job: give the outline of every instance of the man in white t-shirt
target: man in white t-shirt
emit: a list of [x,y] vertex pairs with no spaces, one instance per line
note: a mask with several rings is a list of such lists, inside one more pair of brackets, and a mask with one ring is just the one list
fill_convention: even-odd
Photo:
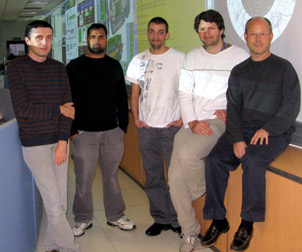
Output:
[[150,45],[149,49],[135,56],[129,65],[127,72],[126,79],[131,82],[132,91],[131,94],[131,107],[135,125],[138,129],[138,141],[146,176],[145,189],[149,200],[150,208],[150,213],[154,220],[154,224],[149,227],[145,233],[150,236],[154,236],[159,235],[162,231],[171,229],[180,234],[181,232],[177,219],[176,213],[173,206],[164,174],[164,161],[168,169],[170,164],[170,160],[172,152],[174,137],[182,125],[182,121],[178,101],[178,89],[180,70],[182,66],[185,54],[168,47],[164,43],[169,38],[168,23],[162,17],[155,17],[149,21],[148,26],[147,35]]
[[222,17],[217,11],[209,10],[199,14],[195,19],[194,29],[196,30],[203,45],[189,52],[186,57],[180,76],[179,91],[179,99],[182,117],[184,125],[176,135],[175,137],[172,156],[168,175],[171,197],[178,216],[178,221],[181,227],[183,234],[182,241],[180,247],[180,252],[190,252],[194,250],[194,243],[196,248],[198,239],[197,238],[200,232],[200,226],[195,216],[195,212],[192,206],[192,201],[202,196],[205,192],[204,164],[202,159],[207,156],[217,141],[220,135],[225,131],[226,109],[226,92],[228,84],[228,78],[233,67],[248,57],[248,53],[242,49],[224,42],[224,22]]

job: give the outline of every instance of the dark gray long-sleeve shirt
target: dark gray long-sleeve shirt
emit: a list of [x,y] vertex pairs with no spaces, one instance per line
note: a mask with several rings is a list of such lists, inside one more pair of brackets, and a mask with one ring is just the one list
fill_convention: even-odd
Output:
[[68,77],[64,65],[58,61],[48,58],[43,62],[37,62],[33,60],[27,55],[11,60],[8,66],[8,82],[12,98],[12,102],[19,127],[19,131],[21,142],[23,146],[36,146],[55,143],[61,140],[68,141],[71,124],[72,119],[65,117],[60,112],[60,106],[68,102],[72,101]]
[[227,118],[226,129],[228,140],[231,144],[242,141],[244,141],[242,130],[243,125],[253,125],[264,129],[272,136],[276,136],[285,132],[290,128],[294,128],[294,123],[300,108],[300,86],[298,77],[292,65],[284,59],[272,54],[266,59],[262,61],[254,61],[250,58],[233,68],[229,80],[229,84],[227,92]]

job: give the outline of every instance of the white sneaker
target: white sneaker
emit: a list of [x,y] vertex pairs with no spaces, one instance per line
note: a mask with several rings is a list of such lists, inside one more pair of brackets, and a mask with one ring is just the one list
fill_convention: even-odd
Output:
[[126,231],[135,229],[136,227],[136,226],[132,221],[131,223],[130,219],[125,216],[122,217],[118,220],[113,222],[107,221],[107,224],[113,226],[117,226],[122,230]]
[[86,232],[84,231],[92,227],[93,225],[91,221],[87,223],[84,223],[76,222],[72,230],[73,230],[73,233],[75,237],[83,236],[82,235]]
[[179,250],[181,252],[190,252],[194,251],[194,245],[195,241],[198,236],[198,234],[188,235],[184,234],[182,238],[182,239]]

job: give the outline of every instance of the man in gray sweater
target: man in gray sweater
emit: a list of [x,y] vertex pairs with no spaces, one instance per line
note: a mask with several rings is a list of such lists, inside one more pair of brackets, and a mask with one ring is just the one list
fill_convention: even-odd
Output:
[[266,182],[265,175],[267,166],[283,152],[290,142],[295,120],[298,114],[300,106],[300,88],[298,76],[290,63],[284,59],[270,53],[270,46],[273,36],[271,23],[268,19],[260,17],[254,17],[247,22],[244,36],[250,51],[251,57],[238,65],[231,72],[227,94],[227,110],[226,133],[222,135],[206,160],[206,202],[203,210],[205,219],[214,220],[200,243],[206,247],[212,246],[217,240],[220,234],[225,233],[229,230],[229,224],[226,218],[226,209],[224,205],[224,197],[228,182],[229,172],[237,169],[241,162],[243,170],[242,183],[243,196],[242,201],[241,216],[242,220],[231,245],[231,250],[242,251],[248,248],[252,235],[254,222],[263,222],[265,218],[265,194]]

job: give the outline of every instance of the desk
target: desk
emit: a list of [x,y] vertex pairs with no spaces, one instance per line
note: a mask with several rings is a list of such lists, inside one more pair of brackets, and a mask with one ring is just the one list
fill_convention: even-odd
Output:
[[10,97],[9,90],[0,88],[0,110],[3,114],[4,118],[7,122],[0,125],[0,207],[1,211],[0,216],[0,252],[31,252],[35,251],[37,240],[38,238],[43,206],[41,197],[36,187],[31,173],[24,161],[18,132],[18,127],[13,111]]
[[[302,150],[291,146],[289,146],[267,169],[266,179],[267,183],[266,200],[266,221],[263,223],[254,223],[254,235],[249,248],[246,252],[302,252],[302,241],[300,237],[302,232]],[[230,173],[229,183],[226,194],[225,203],[228,211],[227,216],[231,226],[230,231],[219,238],[216,248],[223,252],[229,252],[234,233],[235,233],[240,223],[240,213],[242,193],[241,187],[242,185],[241,180],[242,170],[240,166],[236,171]],[[141,185],[144,185],[144,172],[138,148],[138,140],[135,126],[130,111],[129,116],[129,125],[127,133],[125,137],[125,154],[121,163],[121,167]],[[203,219],[202,209],[203,209],[205,197],[202,197],[193,202],[193,206],[196,212],[196,216],[201,225],[201,233],[204,234],[211,222]]]
[[[249,247],[245,252],[298,252],[302,251],[302,241],[300,238],[302,231],[302,217],[301,213],[302,209],[302,150],[291,146],[290,146],[267,168],[266,179],[266,220],[262,223],[255,223],[253,238]],[[229,252],[234,233],[235,233],[241,221],[240,216],[242,193],[242,183],[241,179],[242,173],[241,165],[236,171],[230,173],[230,176],[225,201],[225,205],[228,211],[227,216],[231,227],[228,233],[221,236],[218,242],[215,246],[222,252]],[[202,212],[205,196],[192,203],[196,211],[198,219],[202,227],[201,233],[204,234],[211,222],[203,219]]]
[[4,75],[0,75],[0,88],[4,88]]
[[8,88],[8,86],[7,75],[5,74],[3,75],[2,73],[0,76],[0,88]]

